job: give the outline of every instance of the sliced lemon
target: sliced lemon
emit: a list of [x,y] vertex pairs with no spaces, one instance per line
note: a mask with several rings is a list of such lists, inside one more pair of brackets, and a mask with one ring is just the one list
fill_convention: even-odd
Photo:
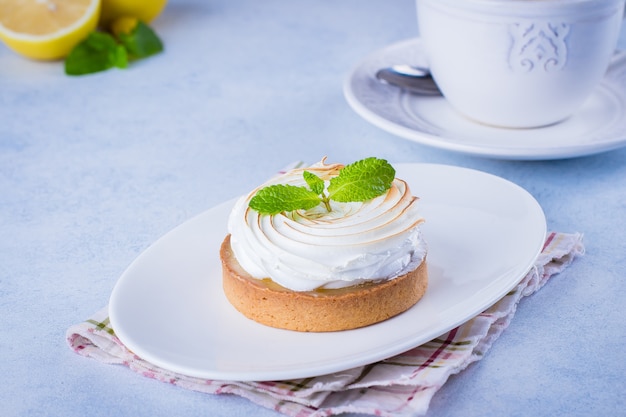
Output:
[[113,21],[121,17],[134,17],[146,23],[150,22],[158,16],[159,16],[166,5],[167,0],[102,0],[102,8],[100,20],[101,27],[108,29]]
[[59,59],[65,57],[77,43],[86,38],[89,33],[95,29],[99,18],[100,8],[100,0],[0,0],[0,37],[6,45],[20,54],[33,59],[50,60]]

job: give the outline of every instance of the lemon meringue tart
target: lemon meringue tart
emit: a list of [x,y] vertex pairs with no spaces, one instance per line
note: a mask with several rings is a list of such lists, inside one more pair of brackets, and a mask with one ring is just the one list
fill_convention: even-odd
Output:
[[422,298],[427,288],[428,276],[426,260],[427,246],[420,229],[423,220],[417,208],[418,197],[412,196],[407,182],[395,177],[395,171],[386,161],[375,158],[367,158],[349,165],[327,164],[324,160],[310,167],[292,170],[269,181],[238,200],[230,213],[228,224],[229,232],[222,243],[220,252],[224,293],[231,304],[246,317],[262,324],[283,329],[308,332],[340,331],[362,327],[383,321],[406,311]]

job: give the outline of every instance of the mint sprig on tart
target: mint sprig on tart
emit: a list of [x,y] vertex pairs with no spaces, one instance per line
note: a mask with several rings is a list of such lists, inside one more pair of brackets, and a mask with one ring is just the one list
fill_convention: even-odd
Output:
[[259,190],[249,202],[249,207],[263,214],[275,215],[279,213],[297,210],[308,210],[322,203],[328,211],[332,211],[330,204],[330,199],[338,202],[364,202],[382,195],[390,188],[395,176],[395,170],[386,160],[373,157],[369,157],[355,162],[342,168],[336,177],[331,178],[327,188],[323,179],[309,171],[303,171],[303,178],[309,187],[284,184],[270,185]]

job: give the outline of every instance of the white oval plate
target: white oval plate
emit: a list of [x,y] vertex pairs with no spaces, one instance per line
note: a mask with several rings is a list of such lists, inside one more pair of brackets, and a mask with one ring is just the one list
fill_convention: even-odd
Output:
[[234,201],[224,203],[193,218],[163,236],[138,257],[121,276],[112,292],[109,308],[111,323],[117,335],[128,348],[142,358],[165,369],[200,378],[230,380],[273,380],[309,377],[343,370],[381,360],[406,351],[432,339],[477,315],[501,298],[521,280],[532,266],[544,243],[546,224],[542,209],[533,197],[519,186],[496,176],[469,169],[442,165],[420,164],[396,164],[397,176],[408,181],[414,194],[420,197],[421,208],[426,221],[423,230],[429,245],[429,287],[423,299],[405,313],[378,324],[355,330],[327,333],[304,333],[270,328],[247,319],[229,304],[222,292],[219,247],[227,232],[226,221]]
[[420,39],[410,39],[387,47],[372,54],[356,67],[344,84],[344,94],[347,101],[356,113],[374,125],[397,136],[425,145],[458,152],[502,159],[533,160],[556,159],[588,155],[611,150],[626,146],[626,55],[625,51],[618,51],[613,57],[609,68],[603,80],[579,111],[563,122],[542,128],[528,129],[508,129],[489,126],[473,122],[456,112],[442,96],[421,96],[404,92],[397,88],[383,84],[376,79],[375,75],[378,69],[396,64],[427,65]]

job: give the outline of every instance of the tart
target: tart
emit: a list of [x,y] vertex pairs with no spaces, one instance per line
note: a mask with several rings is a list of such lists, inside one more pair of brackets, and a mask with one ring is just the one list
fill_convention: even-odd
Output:
[[229,218],[229,232],[223,241],[220,252],[224,293],[232,306],[248,318],[268,326],[304,332],[342,331],[374,324],[398,315],[415,305],[426,292],[428,281],[426,257],[427,249],[420,230],[423,220],[417,208],[417,197],[411,196],[408,183],[394,177],[388,189],[376,197],[365,201],[349,202],[330,201],[328,205],[270,215],[258,212],[250,207],[250,202],[260,189],[277,184],[286,184],[306,187],[307,183],[302,179],[304,171],[312,173],[327,183],[345,167],[340,164],[327,164],[323,161],[309,168],[292,170],[254,190],[236,203]]
[[247,317],[260,323],[273,327],[306,332],[318,332],[348,330],[380,322],[406,311],[420,300],[426,291],[428,279],[426,261],[422,262],[416,269],[394,279],[376,283],[368,283],[336,289],[318,289],[310,291],[292,291],[268,279],[256,279],[246,272],[237,261],[230,246],[230,234],[223,241],[220,252],[223,268],[223,286],[225,294],[229,301],[236,309]]

